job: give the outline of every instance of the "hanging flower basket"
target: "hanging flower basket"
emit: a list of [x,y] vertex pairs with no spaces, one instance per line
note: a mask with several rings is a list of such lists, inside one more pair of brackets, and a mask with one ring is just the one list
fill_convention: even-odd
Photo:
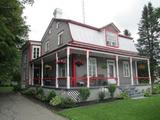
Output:
[[80,60],[76,60],[75,64],[79,67],[80,66],[84,64],[84,61]]
[[52,70],[52,66],[47,64],[46,66],[45,64],[45,68],[49,70]]
[[66,60],[60,59],[62,60],[58,60],[57,63],[60,64],[66,64]]
[[140,69],[145,69],[145,65],[143,64],[141,64],[137,67]]

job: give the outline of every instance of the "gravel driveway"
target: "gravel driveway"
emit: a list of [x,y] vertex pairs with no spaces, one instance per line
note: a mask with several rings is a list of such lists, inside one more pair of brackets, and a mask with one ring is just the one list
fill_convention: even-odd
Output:
[[66,119],[52,112],[46,108],[26,98],[19,94],[11,93],[7,94],[0,94],[0,120],[66,120]]

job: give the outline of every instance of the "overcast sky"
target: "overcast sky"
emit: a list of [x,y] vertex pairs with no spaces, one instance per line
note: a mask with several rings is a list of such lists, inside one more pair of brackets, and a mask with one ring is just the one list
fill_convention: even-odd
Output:
[[[112,22],[120,29],[121,33],[123,33],[123,29],[127,29],[131,32],[132,36],[136,39],[138,38],[137,31],[138,33],[138,24],[141,17],[142,12],[144,5],[148,3],[150,1],[153,5],[155,7],[160,7],[160,0],[84,0],[85,4],[85,23],[99,28]],[[63,18],[70,19],[80,22],[83,22],[82,15],[82,0],[35,0],[35,3],[31,6],[26,6],[26,9],[24,10],[24,14],[27,18],[26,23],[31,26],[30,27],[29,39],[32,40],[41,40],[42,37],[49,23],[53,16],[53,12],[55,8],[61,8],[63,12]]]

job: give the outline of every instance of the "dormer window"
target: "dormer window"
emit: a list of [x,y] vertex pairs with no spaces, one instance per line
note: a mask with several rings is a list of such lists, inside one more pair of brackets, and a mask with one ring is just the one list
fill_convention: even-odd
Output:
[[39,57],[40,55],[40,46],[33,46],[32,50],[33,48],[32,53],[32,59],[35,59]]
[[117,47],[118,45],[118,35],[116,33],[110,32],[106,32],[106,45],[109,46]]

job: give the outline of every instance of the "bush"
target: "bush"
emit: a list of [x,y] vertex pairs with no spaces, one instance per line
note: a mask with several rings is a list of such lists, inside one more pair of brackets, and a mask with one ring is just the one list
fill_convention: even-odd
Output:
[[104,100],[105,96],[105,92],[104,91],[100,91],[98,95],[99,96],[99,100]]
[[62,98],[60,96],[56,96],[50,100],[50,105],[55,106],[60,105],[62,102]]
[[127,99],[129,99],[130,98],[127,91],[123,91],[120,95],[120,98]]
[[160,94],[160,85],[158,84],[154,85],[153,88],[152,93],[155,94]]
[[108,88],[108,89],[110,93],[111,98],[115,97],[114,96],[114,93],[116,89],[116,85],[112,84],[110,84]]
[[13,89],[15,92],[21,91],[21,85],[17,84],[19,85],[15,85],[14,84]]
[[56,96],[56,95],[55,91],[52,90],[48,95],[46,100],[48,101],[46,102],[50,102],[50,100]]
[[21,92],[24,94],[30,96],[34,96],[35,94],[35,90],[33,89],[28,89]]
[[144,93],[144,97],[150,97],[151,95],[151,90],[148,88]]
[[39,100],[46,101],[46,97],[42,88],[40,87],[36,88],[36,90],[35,97],[39,99]]
[[79,96],[81,101],[84,101],[88,99],[86,98],[88,98],[90,94],[90,90],[87,88],[81,88],[79,91]]
[[75,106],[75,102],[69,97],[64,98],[60,99],[63,101],[60,103],[60,107],[63,108],[70,108]]

